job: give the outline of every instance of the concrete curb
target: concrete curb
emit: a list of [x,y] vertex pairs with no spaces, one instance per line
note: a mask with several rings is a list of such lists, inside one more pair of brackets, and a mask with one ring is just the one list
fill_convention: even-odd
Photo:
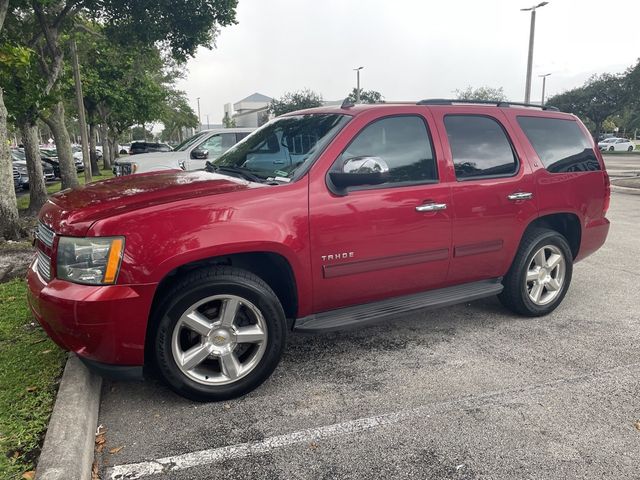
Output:
[[619,186],[617,185],[611,184],[611,191],[614,192],[629,194],[634,195],[640,195],[640,188],[635,188]]
[[36,471],[36,480],[90,480],[94,455],[94,448],[102,379],[89,371],[75,355],[70,355],[66,365]]

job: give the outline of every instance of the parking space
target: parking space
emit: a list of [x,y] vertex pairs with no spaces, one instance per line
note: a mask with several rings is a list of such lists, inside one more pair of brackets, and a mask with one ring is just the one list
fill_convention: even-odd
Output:
[[640,385],[638,285],[640,268],[640,196],[613,194],[609,218],[613,221],[609,239],[601,250],[575,267],[572,287],[562,305],[550,316],[539,319],[521,318],[506,312],[494,298],[440,310],[406,315],[386,324],[358,331],[312,336],[292,336],[282,362],[271,379],[246,397],[223,403],[199,404],[178,397],[157,382],[131,383],[105,382],[99,420],[106,429],[106,447],[97,457],[103,478],[191,479],[196,478],[302,478],[423,478],[427,479],[524,478],[634,478],[638,473],[637,456],[640,446]]

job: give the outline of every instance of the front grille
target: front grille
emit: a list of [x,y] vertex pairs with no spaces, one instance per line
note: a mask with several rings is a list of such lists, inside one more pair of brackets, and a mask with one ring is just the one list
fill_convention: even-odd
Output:
[[51,261],[50,257],[45,254],[41,251],[37,249],[37,268],[38,272],[43,279],[48,283],[51,279]]
[[21,175],[20,174],[18,170],[14,167],[13,170],[13,178],[15,179],[19,179]]
[[130,175],[132,172],[132,165],[129,163],[118,163],[115,168],[116,168],[116,175],[119,176],[126,175]]
[[47,246],[51,248],[53,245],[55,234],[55,232],[49,228],[43,223],[39,220],[36,230],[36,237]]

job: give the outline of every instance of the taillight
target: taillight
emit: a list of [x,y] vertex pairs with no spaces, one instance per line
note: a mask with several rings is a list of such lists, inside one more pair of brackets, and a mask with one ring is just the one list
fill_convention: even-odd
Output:
[[608,174],[605,170],[604,172],[605,192],[605,196],[603,208],[603,216],[606,216],[606,214],[610,206],[610,198],[611,194],[610,179]]

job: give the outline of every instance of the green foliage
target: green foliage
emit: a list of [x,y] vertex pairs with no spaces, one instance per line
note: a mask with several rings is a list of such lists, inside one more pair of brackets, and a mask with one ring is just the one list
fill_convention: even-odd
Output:
[[171,90],[167,92],[166,101],[160,119],[164,125],[164,129],[161,135],[161,139],[165,141],[180,140],[181,136],[180,132],[184,128],[196,128],[198,125],[198,118],[188,102],[185,92]]
[[[373,90],[366,90],[360,89],[360,103],[367,104],[372,104],[384,102],[384,98],[381,93]],[[357,88],[355,88],[349,93],[348,98],[350,101],[355,103],[357,98]]]
[[0,284],[0,375],[0,478],[19,478],[22,472],[33,469],[36,458],[36,452],[46,428],[55,399],[57,387],[57,380],[61,374],[66,355],[50,340],[38,325],[33,323],[26,301],[26,284],[22,279]]
[[291,112],[304,109],[318,107],[322,105],[323,100],[321,95],[308,89],[298,91],[285,93],[280,99],[273,99],[269,106],[269,112],[277,116],[278,116]]
[[222,122],[225,128],[232,128],[236,127],[236,120],[233,118],[229,116],[228,112],[225,112],[225,114],[222,120]]
[[484,86],[474,89],[471,85],[462,90],[456,89],[454,92],[456,99],[463,100],[497,101],[496,102],[508,100],[503,90],[503,87],[495,88]]
[[597,137],[601,131],[603,122],[612,115],[622,112],[629,94],[625,88],[625,76],[606,74],[594,75],[581,87],[570,90],[550,98],[547,103],[562,110],[590,120],[593,124],[594,135]]

